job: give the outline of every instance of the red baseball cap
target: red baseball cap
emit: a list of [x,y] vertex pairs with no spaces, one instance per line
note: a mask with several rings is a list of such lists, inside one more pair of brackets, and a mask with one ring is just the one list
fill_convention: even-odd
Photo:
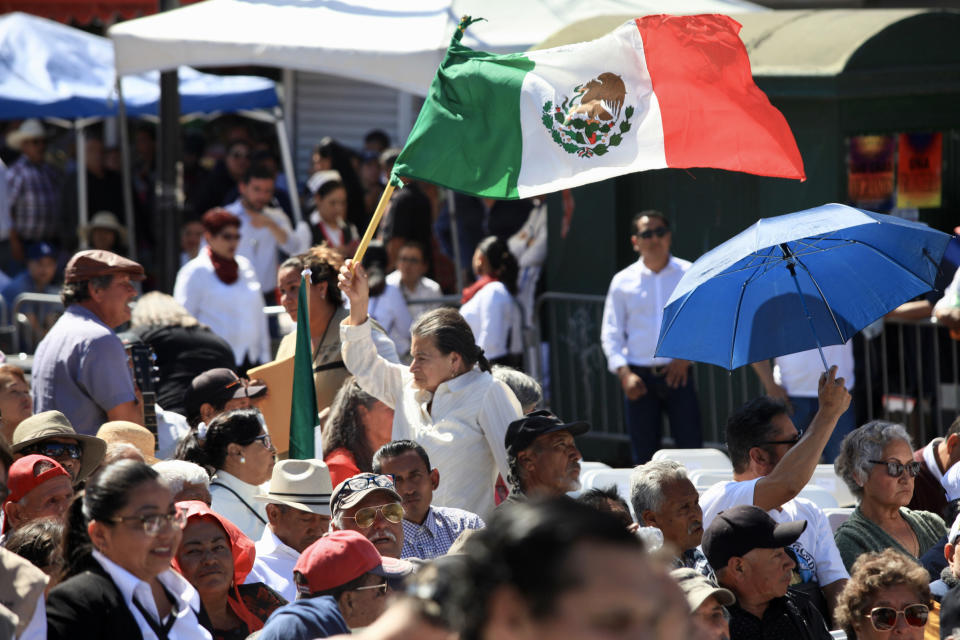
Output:
[[416,566],[405,560],[381,556],[375,545],[360,533],[352,530],[339,530],[329,532],[306,548],[301,554],[294,568],[294,576],[298,591],[305,596],[334,589],[360,577],[366,573],[371,573],[391,579],[401,579],[413,573]]
[[[8,485],[9,493],[6,502],[17,502],[33,489],[47,481],[58,476],[65,476],[69,481],[71,477],[62,465],[52,458],[37,454],[31,454],[18,459],[10,466],[8,477]],[[45,463],[51,467],[45,469],[38,474],[34,473],[39,463]]]

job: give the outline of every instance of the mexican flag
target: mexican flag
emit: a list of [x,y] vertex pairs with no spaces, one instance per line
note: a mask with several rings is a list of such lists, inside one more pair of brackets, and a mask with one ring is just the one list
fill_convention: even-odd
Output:
[[315,457],[314,429],[319,423],[313,373],[313,353],[311,345],[309,313],[309,270],[305,269],[301,276],[301,284],[298,295],[297,328],[291,407],[289,458],[294,459],[310,459]]
[[429,94],[392,174],[425,181],[477,196],[510,199],[535,196],[638,171],[667,168],[709,167],[783,178],[805,179],[802,160],[787,122],[753,81],[747,52],[738,35],[740,24],[724,15],[669,16],[657,15],[632,20],[595,41],[520,54],[496,55],[469,49],[459,43],[465,28],[475,20],[464,18],[431,86]]

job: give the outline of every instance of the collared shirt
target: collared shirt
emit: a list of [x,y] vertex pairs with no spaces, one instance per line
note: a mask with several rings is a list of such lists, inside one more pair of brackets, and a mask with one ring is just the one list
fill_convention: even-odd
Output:
[[387,283],[381,295],[369,299],[368,314],[381,325],[395,345],[398,353],[401,357],[409,353],[411,341],[410,330],[413,321],[405,300],[399,288]]
[[477,368],[440,384],[434,394],[417,388],[408,367],[391,363],[378,356],[371,335],[371,323],[367,321],[358,326],[340,324],[343,357],[347,367],[357,378],[361,388],[394,409],[392,439],[412,439],[424,447],[443,480],[434,495],[432,504],[466,509],[482,516],[491,512],[494,506],[494,486],[498,474],[505,478],[509,475],[504,444],[507,425],[521,416],[520,405],[510,389]]
[[270,361],[270,341],[267,320],[263,312],[264,302],[254,269],[248,260],[242,255],[235,256],[240,270],[237,281],[228,285],[217,276],[206,249],[202,249],[198,255],[179,270],[174,287],[174,298],[181,304],[201,323],[209,326],[212,331],[225,340],[233,349],[237,365],[242,364],[247,356],[253,362],[262,363]]
[[253,226],[241,199],[237,200],[223,208],[239,217],[241,221],[240,229],[241,239],[237,248],[237,255],[246,257],[252,265],[259,283],[263,292],[273,291],[276,285],[276,277],[278,265],[278,249],[290,254],[297,253],[300,248],[300,238],[294,234],[288,218],[280,211],[269,207],[260,212],[275,222],[286,234],[286,241],[280,245],[267,225],[258,228]]
[[512,296],[502,282],[494,281],[484,286],[469,300],[461,306],[460,313],[470,326],[474,334],[477,345],[484,349],[484,354],[488,360],[522,352],[522,315]]
[[13,226],[24,241],[35,241],[55,238],[58,234],[59,193],[62,180],[59,172],[47,163],[37,165],[30,162],[22,155],[7,171],[7,187]]
[[678,557],[674,558],[673,563],[673,568],[688,568],[693,569],[714,582],[716,582],[715,574],[707,559],[699,547],[695,547],[685,551]]
[[[931,475],[942,484],[944,483],[944,475],[940,470],[939,462],[937,459],[937,448],[944,438],[940,437],[935,439],[926,445],[923,449],[923,459]],[[954,491],[955,496],[960,492]]]
[[136,399],[132,376],[128,366],[126,353],[120,339],[98,316],[82,305],[70,305],[39,344],[34,359],[32,378],[34,413],[52,410],[61,410],[79,434],[95,435],[100,426],[107,421],[107,410]]
[[246,535],[253,540],[259,540],[263,533],[267,520],[265,503],[255,500],[255,496],[265,494],[265,485],[252,485],[221,469],[211,477],[210,491],[212,500],[211,505],[212,509],[232,522]]
[[831,636],[821,615],[805,596],[788,592],[787,596],[776,598],[770,601],[760,620],[736,604],[728,608],[731,616],[730,625],[730,640],[829,640]]
[[265,526],[261,537],[256,543],[256,559],[252,570],[245,582],[262,582],[276,591],[289,602],[293,602],[297,595],[297,589],[293,579],[293,571],[300,554],[277,537],[270,526]]
[[[161,621],[150,585],[109,559],[98,551],[94,550],[93,556],[116,585],[127,607],[141,631],[144,640],[157,640],[157,636],[153,631],[140,610],[134,603],[134,598],[152,619],[155,624]],[[201,604],[199,594],[187,580],[170,568],[156,576],[158,580],[175,599],[175,612],[176,620],[168,633],[169,640],[211,640],[211,634],[201,626],[195,612],[200,610]]]
[[440,307],[440,303],[418,303],[417,300],[434,299],[443,295],[439,284],[433,280],[424,276],[420,278],[415,288],[411,290],[403,286],[400,272],[396,270],[386,276],[386,284],[395,286],[400,290],[407,303],[410,314],[414,320],[426,312]]
[[419,524],[403,519],[402,524],[404,536],[401,558],[417,558],[428,560],[445,555],[458,536],[466,529],[479,529],[485,526],[483,520],[475,514],[461,509],[430,506],[423,524]]
[[[820,376],[823,372],[822,360],[818,348],[774,358],[773,376],[776,383],[784,387],[789,397],[808,398],[818,398],[818,388]],[[852,390],[855,382],[854,359],[852,340],[842,345],[827,345],[822,347],[824,356],[829,366],[838,365],[836,377],[843,378],[846,390]]]
[[613,276],[605,301],[601,327],[601,346],[607,358],[608,369],[615,373],[619,367],[626,365],[645,366],[659,366],[670,362],[670,358],[655,358],[654,355],[660,331],[664,306],[685,272],[689,269],[691,262],[670,256],[666,266],[656,273],[644,265],[642,257],[633,264]]

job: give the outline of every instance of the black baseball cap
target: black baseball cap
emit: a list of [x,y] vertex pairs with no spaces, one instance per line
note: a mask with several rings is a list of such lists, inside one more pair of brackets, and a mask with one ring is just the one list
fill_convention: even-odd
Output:
[[232,399],[248,397],[252,398],[261,396],[266,390],[266,386],[262,384],[250,383],[241,378],[231,369],[223,368],[215,368],[201,373],[192,380],[186,391],[184,400],[188,413],[198,413],[202,404],[206,402],[216,405],[221,405]]
[[751,505],[739,505],[720,512],[711,523],[704,533],[702,541],[702,549],[711,566],[716,570],[726,567],[732,557],[741,557],[755,548],[774,549],[786,547],[796,541],[806,528],[808,521],[800,520],[778,523],[767,513],[758,507]]
[[505,436],[505,446],[508,454],[514,456],[529,447],[538,436],[562,430],[569,431],[574,437],[588,432],[591,426],[586,422],[581,421],[569,423],[564,423],[558,417],[546,410],[539,410],[530,413],[521,418],[510,423]]

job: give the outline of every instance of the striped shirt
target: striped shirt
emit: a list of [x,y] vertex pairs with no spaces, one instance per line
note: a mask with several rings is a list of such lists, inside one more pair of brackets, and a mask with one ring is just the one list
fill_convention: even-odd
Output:
[[24,241],[36,241],[53,239],[58,236],[57,223],[61,177],[58,171],[48,164],[35,165],[27,160],[26,156],[21,156],[7,171],[7,192],[14,229]]
[[402,524],[404,536],[401,558],[416,558],[428,560],[445,555],[454,542],[465,529],[482,529],[485,525],[482,519],[474,513],[460,509],[431,506],[423,523],[419,524],[403,519]]

